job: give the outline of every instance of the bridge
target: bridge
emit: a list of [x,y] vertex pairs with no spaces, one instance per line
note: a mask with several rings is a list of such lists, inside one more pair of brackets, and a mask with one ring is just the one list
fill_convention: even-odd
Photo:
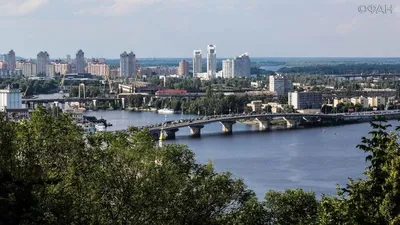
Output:
[[175,134],[180,128],[189,127],[191,137],[201,137],[201,129],[207,124],[219,122],[222,126],[222,133],[227,134],[232,134],[234,124],[240,120],[245,120],[254,119],[258,124],[260,131],[264,131],[269,130],[271,120],[281,118],[285,120],[288,128],[297,128],[301,121],[302,122],[328,120],[336,123],[343,122],[364,122],[369,121],[376,116],[381,116],[387,119],[400,119],[400,110],[389,110],[385,111],[381,111],[358,113],[318,114],[283,113],[275,114],[268,113],[262,114],[235,114],[211,116],[206,116],[193,119],[184,119],[174,121],[170,121],[153,125],[139,127],[142,128],[147,128],[155,136],[160,137],[164,137],[167,139],[175,139]]
[[400,77],[400,74],[338,74],[336,75],[327,75],[329,76],[337,78],[347,78],[345,79],[355,78],[359,77],[360,78],[366,79],[371,77],[372,78],[395,78]]
[[38,103],[36,104],[45,103],[50,103],[57,102],[61,103],[74,102],[79,102],[81,103],[94,101],[109,101],[120,100],[116,98],[103,98],[99,97],[93,98],[87,97],[85,98],[62,98],[44,99],[22,99],[22,103],[24,104],[31,103]]
[[22,104],[26,104],[27,108],[35,109],[37,105],[42,104],[42,105],[51,104],[56,102],[60,104],[63,104],[73,102],[78,102],[79,104],[89,102],[93,102],[93,103],[96,108],[96,103],[98,102],[102,102],[121,101],[122,103],[122,108],[125,108],[125,100],[124,98],[118,99],[120,98],[114,98],[98,97],[90,98],[92,97],[81,98],[77,97],[79,98],[59,98],[45,99],[41,99],[35,98],[37,99],[30,98],[32,99],[22,99]]

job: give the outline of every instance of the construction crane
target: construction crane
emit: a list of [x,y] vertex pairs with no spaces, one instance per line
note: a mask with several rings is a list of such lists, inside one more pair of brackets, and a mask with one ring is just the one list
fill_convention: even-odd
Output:
[[65,92],[63,92],[64,87],[64,83],[66,74],[63,74],[60,82],[60,92],[61,94]]
[[115,94],[115,90],[114,92],[112,85],[112,82],[109,75],[108,76],[104,76],[105,81],[108,83],[109,87],[109,93],[111,94]]
[[27,86],[25,90],[22,95],[23,98],[25,98],[27,93],[30,86],[28,82],[27,85]]

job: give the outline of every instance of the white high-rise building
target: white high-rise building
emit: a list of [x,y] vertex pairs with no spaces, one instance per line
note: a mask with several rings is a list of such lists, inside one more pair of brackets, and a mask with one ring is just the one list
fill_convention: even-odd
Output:
[[231,77],[249,77],[250,75],[250,64],[251,64],[249,56],[247,53],[246,53],[234,58],[232,62],[232,70],[233,76]]
[[215,78],[216,74],[216,68],[217,64],[216,59],[216,46],[214,45],[208,45],[207,48],[207,73],[208,79],[210,79]]
[[16,68],[22,70],[22,74],[27,77],[36,76],[37,74],[37,65],[33,63],[30,61],[18,61],[16,64]]
[[54,62],[55,69],[55,73],[59,73],[60,75],[64,75],[71,72],[72,71],[71,64],[60,62],[56,62],[55,64]]
[[109,77],[110,73],[110,68],[107,64],[100,60],[93,60],[89,62],[88,63],[87,69],[90,74],[98,76]]
[[222,74],[223,78],[231,78],[235,77],[233,75],[233,69],[232,60],[228,59],[227,60],[223,60],[222,63]]
[[10,50],[8,54],[7,54],[5,58],[5,62],[7,65],[7,69],[11,70],[15,70],[16,68],[16,61],[15,52],[12,50]]
[[127,52],[123,52],[120,56],[120,76],[123,78],[127,78],[136,75],[136,57],[134,53],[130,51],[129,55]]
[[76,60],[75,58],[76,68],[76,72],[79,73],[84,73],[85,71],[85,61],[84,52],[81,50],[79,50],[76,54]]
[[38,53],[37,58],[37,75],[45,75],[46,73],[46,65],[50,64],[49,54],[45,51],[45,52],[42,51]]
[[55,73],[55,65],[53,64],[50,64],[46,65],[46,76],[50,77],[54,77]]
[[202,51],[200,50],[194,50],[193,55],[193,75],[195,78],[197,73],[202,73]]
[[278,74],[279,75],[273,75],[269,76],[269,91],[272,92],[273,92],[279,95],[283,95],[289,92],[293,89],[292,81],[287,78],[283,76]]

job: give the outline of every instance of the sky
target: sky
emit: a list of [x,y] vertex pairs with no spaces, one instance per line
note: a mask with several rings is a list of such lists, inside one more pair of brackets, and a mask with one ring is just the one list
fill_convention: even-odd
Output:
[[[246,52],[252,57],[400,57],[400,0],[394,0],[181,0],[0,0],[0,53],[6,53],[12,48],[18,56],[35,58],[38,52],[47,50],[51,58],[65,57],[66,53],[72,56],[81,48],[87,57],[118,58],[123,51],[133,51],[138,58],[163,57],[187,58],[192,57],[194,49],[201,49],[205,58],[207,44],[216,44],[218,58],[236,56]],[[376,8],[367,8],[371,5],[390,9],[383,13]]]

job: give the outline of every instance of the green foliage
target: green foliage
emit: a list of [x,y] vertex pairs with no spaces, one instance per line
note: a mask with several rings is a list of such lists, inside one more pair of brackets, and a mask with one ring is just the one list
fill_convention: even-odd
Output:
[[270,191],[266,194],[265,198],[265,202],[267,213],[270,217],[271,224],[282,225],[293,225],[312,224],[316,224],[317,219],[318,203],[315,196],[314,192],[305,192],[299,188],[295,190],[287,190],[282,193],[275,191]]
[[377,118],[372,124],[371,138],[364,137],[358,147],[367,154],[366,159],[370,164],[365,171],[365,179],[352,180],[343,188],[338,188],[337,196],[323,196],[319,202],[313,192],[305,192],[299,189],[282,192],[270,191],[265,195],[264,201],[258,201],[253,192],[247,188],[241,179],[236,179],[229,173],[216,173],[211,163],[203,165],[196,162],[193,152],[185,146],[174,144],[156,148],[154,139],[147,130],[142,130],[132,127],[125,132],[106,132],[84,136],[83,130],[72,122],[72,118],[67,114],[50,112],[39,108],[31,117],[29,121],[16,122],[0,120],[0,224],[227,224],[231,225],[262,224],[270,225],[303,224],[340,225],[369,224],[400,224],[400,153],[397,132],[387,132],[389,126],[382,118]]
[[[30,120],[17,123],[0,120],[0,182],[0,224],[177,224],[224,224],[240,212],[247,202],[254,199],[254,193],[248,190],[242,180],[233,179],[231,173],[216,173],[211,164],[203,165],[196,163],[193,152],[181,145],[168,145],[162,148],[156,147],[150,133],[132,128],[127,132],[106,133],[84,136],[81,129],[72,123],[71,118],[64,114],[54,116],[40,109],[32,115]],[[235,218],[240,222],[246,218]]]
[[400,155],[398,139],[399,135],[396,133],[386,131],[389,126],[384,119],[376,117],[376,121],[371,123],[373,130],[370,132],[371,138],[362,137],[362,143],[358,147],[367,154],[366,159],[370,164],[365,171],[366,180],[349,180],[349,184],[344,188],[340,189],[338,193],[338,198],[324,198],[321,204],[323,209],[320,217],[323,224],[398,224],[400,212],[400,189],[399,185],[400,177]]

